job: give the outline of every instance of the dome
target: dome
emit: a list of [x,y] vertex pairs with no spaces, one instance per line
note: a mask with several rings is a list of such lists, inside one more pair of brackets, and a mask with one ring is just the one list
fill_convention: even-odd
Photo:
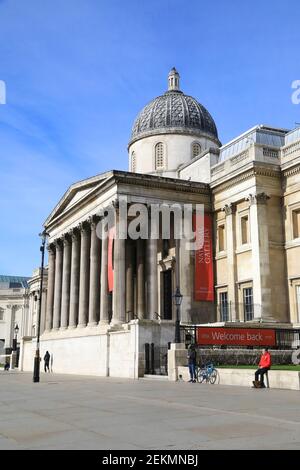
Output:
[[185,94],[179,90],[179,75],[174,67],[170,72],[168,77],[169,81],[169,88],[167,92],[162,95],[157,97],[144,107],[135,120],[132,131],[130,144],[137,140],[150,135],[163,134],[184,134],[200,136],[207,134],[215,140],[219,140],[216,126],[214,120],[204,106],[202,105],[194,98]]

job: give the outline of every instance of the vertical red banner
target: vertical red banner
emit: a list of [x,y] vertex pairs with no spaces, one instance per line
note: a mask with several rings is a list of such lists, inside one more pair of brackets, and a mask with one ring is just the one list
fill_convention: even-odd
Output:
[[212,229],[212,223],[211,216],[207,214],[204,214],[204,227],[198,227],[199,221],[196,225],[197,218],[196,220],[197,215],[195,213],[194,218],[194,230],[197,230],[196,237],[203,233],[203,246],[199,249],[195,251],[194,287],[194,301],[214,301],[214,285],[213,264]]
[[115,234],[115,227],[111,227],[113,228],[109,229],[108,236],[108,291],[111,292],[113,291],[114,278],[113,263],[114,242]]

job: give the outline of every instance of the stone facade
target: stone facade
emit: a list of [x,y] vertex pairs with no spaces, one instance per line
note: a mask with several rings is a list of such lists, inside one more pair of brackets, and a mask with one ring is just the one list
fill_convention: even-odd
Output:
[[[300,136],[298,130],[290,131],[258,125],[221,147],[212,118],[200,104],[198,119],[193,121],[191,113],[183,119],[180,111],[170,108],[172,100],[167,97],[154,102],[143,110],[135,123],[129,147],[129,172],[111,171],[72,185],[46,220],[45,228],[49,235],[49,252],[46,312],[41,328],[41,348],[50,350],[54,358],[54,367],[56,371],[135,377],[143,374],[145,359],[144,346],[146,342],[161,346],[173,341],[176,316],[173,295],[178,284],[182,294],[181,323],[202,323],[235,324],[241,322],[296,326],[300,324],[300,179]],[[126,198],[128,205],[141,204],[147,213],[151,204],[203,205],[205,213],[211,216],[213,228],[214,301],[195,301],[194,276],[195,253],[185,250],[183,242],[178,246],[172,236],[167,243],[163,238],[128,240],[116,237],[113,244],[97,235],[97,226],[106,207],[113,206],[116,210],[115,230],[119,230],[119,215],[121,198]],[[33,343],[29,340],[24,342],[22,361],[24,369],[30,368]],[[173,69],[169,76],[169,94],[179,93],[179,76]],[[109,254],[113,251],[114,288],[108,289]],[[186,94],[180,97],[185,112]],[[177,112],[182,120],[175,128]],[[170,107],[162,111],[161,102]]]

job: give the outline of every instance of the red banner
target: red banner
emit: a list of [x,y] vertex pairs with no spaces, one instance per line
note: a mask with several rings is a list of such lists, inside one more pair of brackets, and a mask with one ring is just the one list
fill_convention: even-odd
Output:
[[276,342],[275,334],[275,330],[265,329],[229,328],[200,327],[198,327],[196,333],[197,345],[234,345],[257,346],[274,346]]
[[200,231],[202,231],[204,235],[203,247],[195,251],[194,287],[194,301],[214,301],[214,286],[213,263],[212,234],[212,229],[211,216],[207,214],[204,214],[204,227],[199,227],[201,218],[200,215],[198,224],[196,224],[196,215],[194,215],[194,225],[197,229],[196,236],[200,236]]
[[108,238],[108,291],[111,292],[113,291],[114,278],[113,265],[113,257],[114,245],[115,231],[115,227],[109,229]]

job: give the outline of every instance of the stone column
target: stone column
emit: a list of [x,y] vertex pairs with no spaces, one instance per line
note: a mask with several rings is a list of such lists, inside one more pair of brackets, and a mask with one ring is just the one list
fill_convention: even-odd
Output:
[[97,325],[99,321],[100,299],[100,268],[101,260],[100,241],[98,237],[96,231],[96,227],[99,220],[95,218],[91,218],[89,222],[90,222],[91,232],[91,239],[90,262],[90,280],[89,303],[89,320],[88,325],[93,326]]
[[157,239],[151,238],[153,235],[150,228],[149,233],[149,238],[147,242],[147,261],[148,265],[147,274],[147,280],[148,300],[147,304],[148,308],[148,318],[152,320],[158,319],[157,315],[158,311],[158,280],[157,257]]
[[237,278],[237,272],[236,253],[235,255],[236,247],[236,236],[235,221],[236,205],[232,203],[224,205],[223,211],[225,211],[226,217],[226,241],[227,263],[227,269],[228,289],[227,287],[228,297],[229,319],[231,321],[236,321],[238,318],[237,288],[236,284]]
[[63,257],[63,253],[61,240],[56,240],[55,244],[56,248],[55,276],[54,300],[53,326],[53,329],[58,329],[60,325],[61,306],[62,288],[62,277]]
[[268,320],[272,319],[271,304],[271,278],[269,254],[268,216],[267,211],[267,200],[270,198],[264,193],[254,195],[250,195],[248,199],[250,203],[250,225],[252,256],[253,280],[253,292],[254,314],[254,319]]
[[106,236],[104,232],[104,227],[102,232],[101,253],[101,281],[100,304],[100,325],[105,325],[109,323],[108,308],[108,236]]
[[132,240],[128,239],[126,241],[126,315],[127,321],[134,319],[134,289],[133,274],[134,252],[134,248]]
[[89,227],[87,223],[80,224],[81,238],[80,268],[80,276],[79,299],[79,318],[78,327],[85,327],[87,323],[89,307],[89,280],[90,258],[90,231]]
[[15,315],[15,306],[13,305],[7,305],[7,309],[11,310],[10,311],[10,315],[6,315],[6,325],[5,338],[5,342],[4,346],[6,350],[7,349],[12,348],[13,344],[14,327]]
[[72,243],[72,251],[71,267],[70,290],[70,309],[69,324],[69,328],[76,328],[78,320],[79,296],[79,289],[80,267],[80,241],[78,229],[74,229],[71,233]]
[[137,268],[136,266],[137,274],[137,318],[141,319],[145,318],[145,279],[144,275],[145,267],[145,241],[142,239],[137,239],[136,245],[137,247]]
[[126,306],[125,289],[125,239],[121,238],[125,235],[121,231],[119,224],[119,214],[117,214],[116,221],[116,234],[114,242],[114,275],[113,298],[113,314],[111,324],[114,325],[125,323],[126,319],[125,310]]
[[51,244],[47,247],[48,251],[48,272],[47,295],[47,299],[46,322],[46,331],[48,332],[51,330],[53,322],[53,317],[54,297],[55,275],[55,247]]
[[71,242],[69,236],[65,235],[63,238],[64,253],[63,258],[63,269],[62,292],[62,304],[61,311],[62,309],[61,317],[61,321],[60,328],[65,330],[68,326],[69,313],[70,303],[70,288],[71,266]]

